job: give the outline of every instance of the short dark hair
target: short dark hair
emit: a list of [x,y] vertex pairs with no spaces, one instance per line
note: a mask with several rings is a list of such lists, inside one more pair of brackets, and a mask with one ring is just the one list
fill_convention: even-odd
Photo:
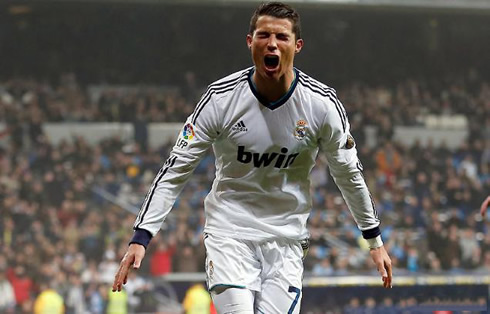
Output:
[[295,9],[288,5],[280,2],[266,2],[268,3],[263,3],[257,8],[252,16],[250,23],[249,34],[252,36],[256,28],[257,19],[261,16],[271,16],[277,18],[285,18],[289,19],[292,23],[292,31],[295,35],[297,40],[301,38],[301,26],[299,13]]

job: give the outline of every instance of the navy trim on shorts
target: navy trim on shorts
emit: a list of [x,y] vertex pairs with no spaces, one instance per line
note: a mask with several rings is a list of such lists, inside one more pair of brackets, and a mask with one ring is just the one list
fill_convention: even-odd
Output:
[[224,287],[235,288],[246,289],[246,286],[237,285],[229,284],[217,284],[213,285],[211,288],[207,289],[210,291],[217,287],[226,286]]

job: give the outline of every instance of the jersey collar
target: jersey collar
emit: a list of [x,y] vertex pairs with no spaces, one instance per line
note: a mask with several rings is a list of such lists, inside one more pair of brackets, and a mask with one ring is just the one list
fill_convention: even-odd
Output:
[[252,79],[253,74],[256,68],[252,67],[248,75],[247,79],[251,90],[254,95],[261,104],[272,110],[276,109],[283,105],[289,99],[293,93],[297,85],[299,77],[298,69],[294,68],[293,69],[295,76],[287,93],[282,96],[281,98],[276,101],[272,102],[267,101],[264,97],[260,95]]

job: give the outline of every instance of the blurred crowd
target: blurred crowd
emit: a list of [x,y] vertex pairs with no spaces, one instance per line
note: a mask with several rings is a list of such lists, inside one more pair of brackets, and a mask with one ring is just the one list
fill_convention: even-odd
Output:
[[[487,309],[486,297],[462,297],[457,299],[448,297],[444,298],[435,298],[408,296],[400,298],[386,297],[380,298],[370,297],[360,298],[356,296],[349,295],[350,300],[343,306],[337,306],[338,302],[325,303],[306,311],[307,314],[321,314],[326,313],[324,309],[329,308],[327,313],[338,314],[388,314],[397,313],[401,314],[422,313],[440,313],[442,308],[449,308],[453,311],[446,311],[452,313],[459,313],[463,312],[480,313]],[[416,294],[418,293],[411,288],[412,293]]]
[[[38,134],[38,124],[45,122],[130,122],[139,119],[149,122],[182,122],[192,111],[204,88],[194,72],[185,72],[179,86],[166,88],[145,85],[139,86],[113,86],[109,85],[83,86],[77,81],[76,75],[69,73],[62,75],[56,84],[36,80],[16,79],[0,82],[0,118],[15,130],[25,125],[31,133]],[[469,70],[465,76],[430,79],[409,79],[395,83],[391,86],[372,86],[359,82],[340,87],[336,86],[339,97],[345,104],[350,116],[351,123],[358,125],[378,125],[388,138],[394,125],[416,125],[422,123],[418,117],[430,114],[463,114],[471,121],[470,128],[488,128],[488,99],[490,92],[490,83],[480,79],[477,71]]]
[[[82,136],[54,145],[43,133],[42,124],[48,122],[183,122],[192,111],[202,89],[197,87],[190,72],[186,85],[173,89],[99,87],[92,89],[79,86],[74,75],[64,75],[56,85],[30,80],[13,80],[0,83],[0,171],[0,312],[17,310],[31,313],[43,292],[57,291],[69,313],[102,313],[122,304],[109,290],[117,267],[130,237],[135,215],[131,212],[139,207],[154,177],[172,146],[171,142],[157,148],[133,145],[131,150],[124,149],[128,144],[116,136],[91,146]],[[439,274],[490,274],[490,240],[489,223],[477,215],[479,206],[490,190],[490,83],[468,79],[428,82],[408,80],[390,87],[370,87],[357,83],[339,89],[338,93],[349,114],[365,176],[382,221],[383,236],[392,258],[395,275],[424,273]],[[214,159],[210,154],[200,164],[179,198],[163,229],[149,247],[141,271],[128,281],[125,294],[117,295],[133,310],[152,305],[151,301],[143,301],[152,284],[151,278],[174,272],[204,272],[205,253],[202,243],[202,230],[204,221],[203,202],[214,176]],[[305,266],[307,275],[328,276],[375,273],[365,243],[328,171],[324,157],[320,155],[311,176],[312,184],[313,210],[309,220],[311,247]],[[417,117],[429,114],[460,113],[468,117],[469,138],[455,150],[442,145],[415,143],[409,146],[393,141],[394,125],[418,125]],[[366,124],[377,127],[378,146],[367,147],[363,128]],[[100,196],[100,190],[116,197],[117,205]]]

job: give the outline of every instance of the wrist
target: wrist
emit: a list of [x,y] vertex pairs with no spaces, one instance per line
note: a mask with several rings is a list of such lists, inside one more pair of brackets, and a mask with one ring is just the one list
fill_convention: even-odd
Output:
[[152,237],[151,233],[148,231],[144,229],[136,229],[131,240],[130,240],[129,244],[137,244],[141,245],[146,249]]
[[380,247],[383,246],[383,242],[380,234],[377,236],[373,238],[367,239],[366,240],[370,249],[375,249]]

